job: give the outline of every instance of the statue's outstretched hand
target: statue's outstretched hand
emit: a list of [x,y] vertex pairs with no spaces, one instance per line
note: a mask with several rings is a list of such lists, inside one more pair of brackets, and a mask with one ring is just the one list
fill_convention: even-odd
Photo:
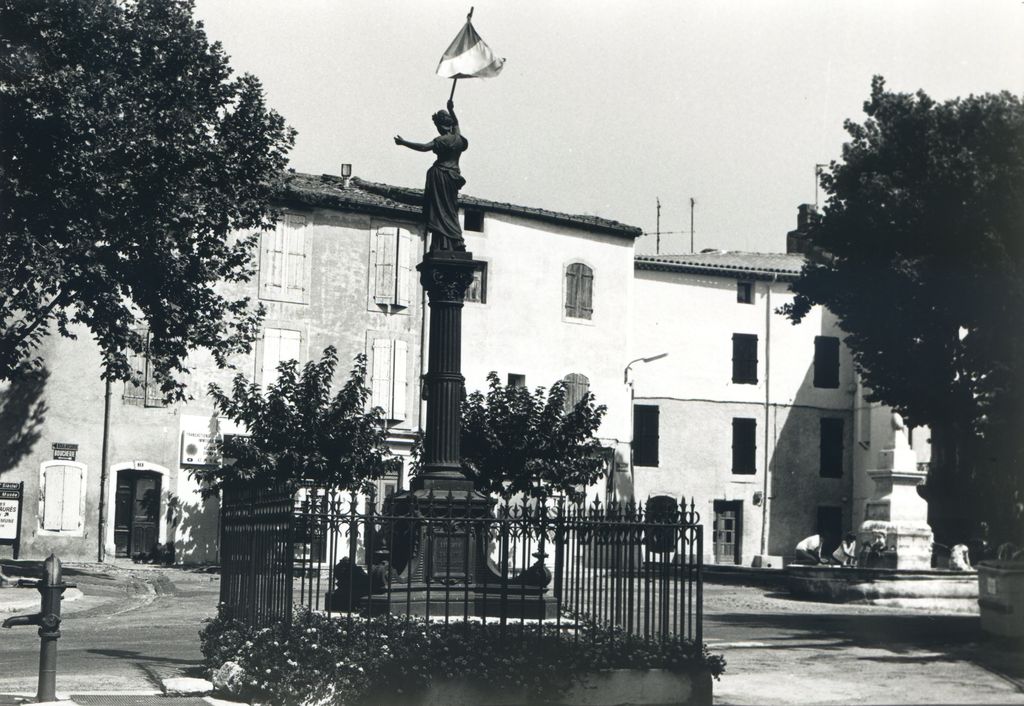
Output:
[[453,111],[454,109],[454,103],[452,99],[447,100],[447,108],[449,112]]
[[404,142],[403,138],[399,135],[395,135],[397,136],[394,136],[394,141],[396,145],[402,145]]

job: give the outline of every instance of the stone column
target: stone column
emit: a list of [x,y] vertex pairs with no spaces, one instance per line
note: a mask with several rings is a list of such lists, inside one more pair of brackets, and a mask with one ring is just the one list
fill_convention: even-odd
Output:
[[430,311],[428,354],[428,368],[423,377],[426,408],[423,469],[413,480],[412,490],[455,491],[471,491],[473,485],[461,469],[461,404],[464,394],[464,378],[461,372],[461,317],[465,293],[473,277],[472,255],[467,252],[428,252],[418,267],[422,285],[427,293]]

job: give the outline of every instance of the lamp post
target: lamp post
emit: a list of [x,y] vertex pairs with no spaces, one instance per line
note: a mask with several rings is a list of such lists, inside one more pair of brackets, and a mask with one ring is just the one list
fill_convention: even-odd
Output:
[[664,352],[651,356],[638,358],[631,361],[624,367],[624,382],[629,388],[629,471],[631,484],[635,490],[635,483],[633,457],[633,451],[635,438],[634,399],[634,383],[629,374],[631,368],[634,364],[641,363],[648,363],[668,356],[668,352]]

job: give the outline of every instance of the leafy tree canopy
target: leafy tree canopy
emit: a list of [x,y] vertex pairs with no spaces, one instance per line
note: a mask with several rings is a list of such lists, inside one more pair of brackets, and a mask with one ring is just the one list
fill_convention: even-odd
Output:
[[937,103],[921,91],[913,95],[888,92],[881,77],[874,78],[864,124],[845,121],[851,139],[843,147],[842,156],[820,180],[828,198],[820,223],[809,233],[813,245],[826,255],[810,259],[793,288],[797,297],[787,313],[797,322],[815,304],[822,304],[836,314],[858,365],[875,398],[891,406],[917,424],[960,424],[977,432],[1016,406],[1021,392],[1019,362],[1024,359],[1024,106],[1019,98],[1006,92]]
[[221,448],[222,466],[198,472],[197,476],[210,491],[235,481],[256,481],[269,485],[284,482],[313,481],[320,485],[350,491],[369,491],[374,480],[382,477],[401,461],[391,456],[387,442],[386,424],[378,407],[365,412],[370,393],[365,385],[366,357],[359,355],[348,380],[335,395],[331,396],[333,378],[337,363],[336,349],[328,346],[319,362],[308,362],[299,373],[296,361],[284,361],[278,366],[279,378],[264,390],[241,375],[236,376],[230,396],[214,383],[208,388],[218,414],[244,426],[250,434],[226,437]]
[[595,483],[604,473],[603,448],[594,436],[606,411],[605,405],[595,406],[593,394],[588,392],[570,409],[566,409],[567,387],[562,381],[554,383],[547,394],[542,386],[531,392],[526,387],[503,386],[494,371],[487,375],[488,389],[486,395],[478,390],[469,395],[462,406],[462,428],[461,447],[464,467],[476,480],[478,489],[507,498],[518,493],[541,495],[562,492],[574,500],[582,497],[581,488]]
[[[250,278],[253,235],[232,243],[228,233],[268,228],[275,218],[267,203],[295,136],[280,116],[266,107],[260,81],[249,75],[234,77],[220,44],[209,42],[189,0],[0,0],[0,269],[0,379],[8,379],[22,366],[36,361],[38,345],[53,327],[70,338],[73,323],[88,326],[102,350],[105,379],[130,379],[129,351],[148,354],[156,379],[167,397],[184,397],[182,377],[188,350],[205,347],[222,366],[233,352],[248,349],[262,313],[243,299],[229,299],[214,289],[217,281],[242,282]],[[138,329],[150,329],[149,350]]]
[[928,424],[945,449],[937,460],[962,479],[946,489],[950,506],[968,506],[963,490],[977,491],[977,520],[998,495],[1012,496],[1011,485],[1020,486],[1021,442],[1024,342],[1024,107],[1020,98],[1005,92],[937,102],[922,92],[911,95],[887,91],[882,77],[874,77],[864,123],[845,122],[850,139],[820,181],[828,197],[822,217],[808,234],[814,253],[793,287],[796,297],[787,314],[798,322],[814,304],[824,305],[837,316],[857,364],[875,399],[891,406],[915,424]]

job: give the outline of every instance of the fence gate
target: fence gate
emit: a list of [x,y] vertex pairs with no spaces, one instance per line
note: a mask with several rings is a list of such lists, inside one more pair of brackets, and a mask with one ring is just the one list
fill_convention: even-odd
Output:
[[293,506],[293,490],[289,487],[259,488],[252,485],[229,486],[222,489],[221,508],[221,582],[220,599],[230,616],[252,625],[262,626],[277,622],[290,622],[292,610],[293,564],[292,558]]

